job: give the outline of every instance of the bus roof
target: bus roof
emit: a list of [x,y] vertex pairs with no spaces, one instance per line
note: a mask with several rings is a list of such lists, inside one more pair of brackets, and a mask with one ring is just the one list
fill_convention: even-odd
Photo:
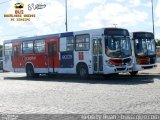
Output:
[[152,32],[142,31],[136,31],[131,33],[136,34],[146,33],[153,34]]
[[35,36],[31,37],[19,38],[18,38],[10,40],[5,40],[4,43],[14,42],[19,41],[33,40],[37,39],[41,39],[54,37],[58,37],[60,35],[58,34],[50,34],[48,35]]
[[142,39],[149,38],[153,39],[154,38],[154,34],[151,32],[139,31],[135,31],[137,32],[132,32],[133,38],[136,39]]
[[105,28],[104,33],[106,35],[111,35],[122,36],[126,35],[124,36],[129,36],[129,33],[127,29],[119,28]]
[[[55,37],[65,37],[74,35],[74,32],[64,32],[62,33],[51,34],[45,35],[35,36],[31,37],[19,38],[8,40],[4,40],[4,43],[8,43],[20,41],[32,40],[41,39]],[[109,30],[126,30],[127,32],[127,29],[120,28],[106,27],[106,28],[92,29],[77,31],[75,31],[75,33],[78,32],[84,32],[82,31],[86,32],[98,30],[102,29],[101,30],[103,29],[104,31],[104,33],[108,31]]]

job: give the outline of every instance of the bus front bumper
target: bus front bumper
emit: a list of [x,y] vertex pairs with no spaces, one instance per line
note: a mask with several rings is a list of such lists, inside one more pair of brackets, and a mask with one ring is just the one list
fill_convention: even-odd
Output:
[[133,68],[132,66],[116,66],[114,67],[104,66],[104,74],[108,74],[117,73],[121,73],[132,72]]
[[134,71],[138,71],[145,70],[152,69],[157,67],[157,64],[152,64],[148,65],[136,65],[135,68],[133,68]]

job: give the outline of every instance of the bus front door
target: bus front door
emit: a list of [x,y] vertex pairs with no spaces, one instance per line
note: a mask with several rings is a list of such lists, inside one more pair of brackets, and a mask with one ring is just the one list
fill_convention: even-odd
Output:
[[102,73],[103,71],[103,61],[102,46],[102,39],[100,38],[93,38],[93,69],[94,73]]

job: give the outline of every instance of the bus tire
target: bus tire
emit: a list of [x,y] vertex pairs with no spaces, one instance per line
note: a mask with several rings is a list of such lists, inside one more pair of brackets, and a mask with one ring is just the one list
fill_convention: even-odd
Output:
[[132,74],[130,75],[133,76],[137,75],[138,71],[133,71],[128,73]]
[[26,67],[26,74],[27,78],[31,78],[35,77],[35,75],[33,67],[31,64],[28,64]]
[[37,78],[41,75],[39,73],[35,73],[34,76],[35,77]]
[[79,65],[77,70],[79,77],[83,79],[87,79],[89,75],[88,73],[88,69],[87,65],[83,64],[82,64],[80,65]]

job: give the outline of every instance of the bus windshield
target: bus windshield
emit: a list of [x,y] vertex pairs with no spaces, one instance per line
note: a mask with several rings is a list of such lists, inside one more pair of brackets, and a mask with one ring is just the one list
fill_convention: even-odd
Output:
[[106,55],[110,57],[118,58],[122,58],[131,56],[131,46],[130,39],[129,37],[119,36],[109,36],[105,37],[105,47]]
[[138,56],[146,56],[155,55],[156,53],[155,40],[153,39],[136,39],[135,42],[135,47],[134,45],[135,49],[135,54]]

